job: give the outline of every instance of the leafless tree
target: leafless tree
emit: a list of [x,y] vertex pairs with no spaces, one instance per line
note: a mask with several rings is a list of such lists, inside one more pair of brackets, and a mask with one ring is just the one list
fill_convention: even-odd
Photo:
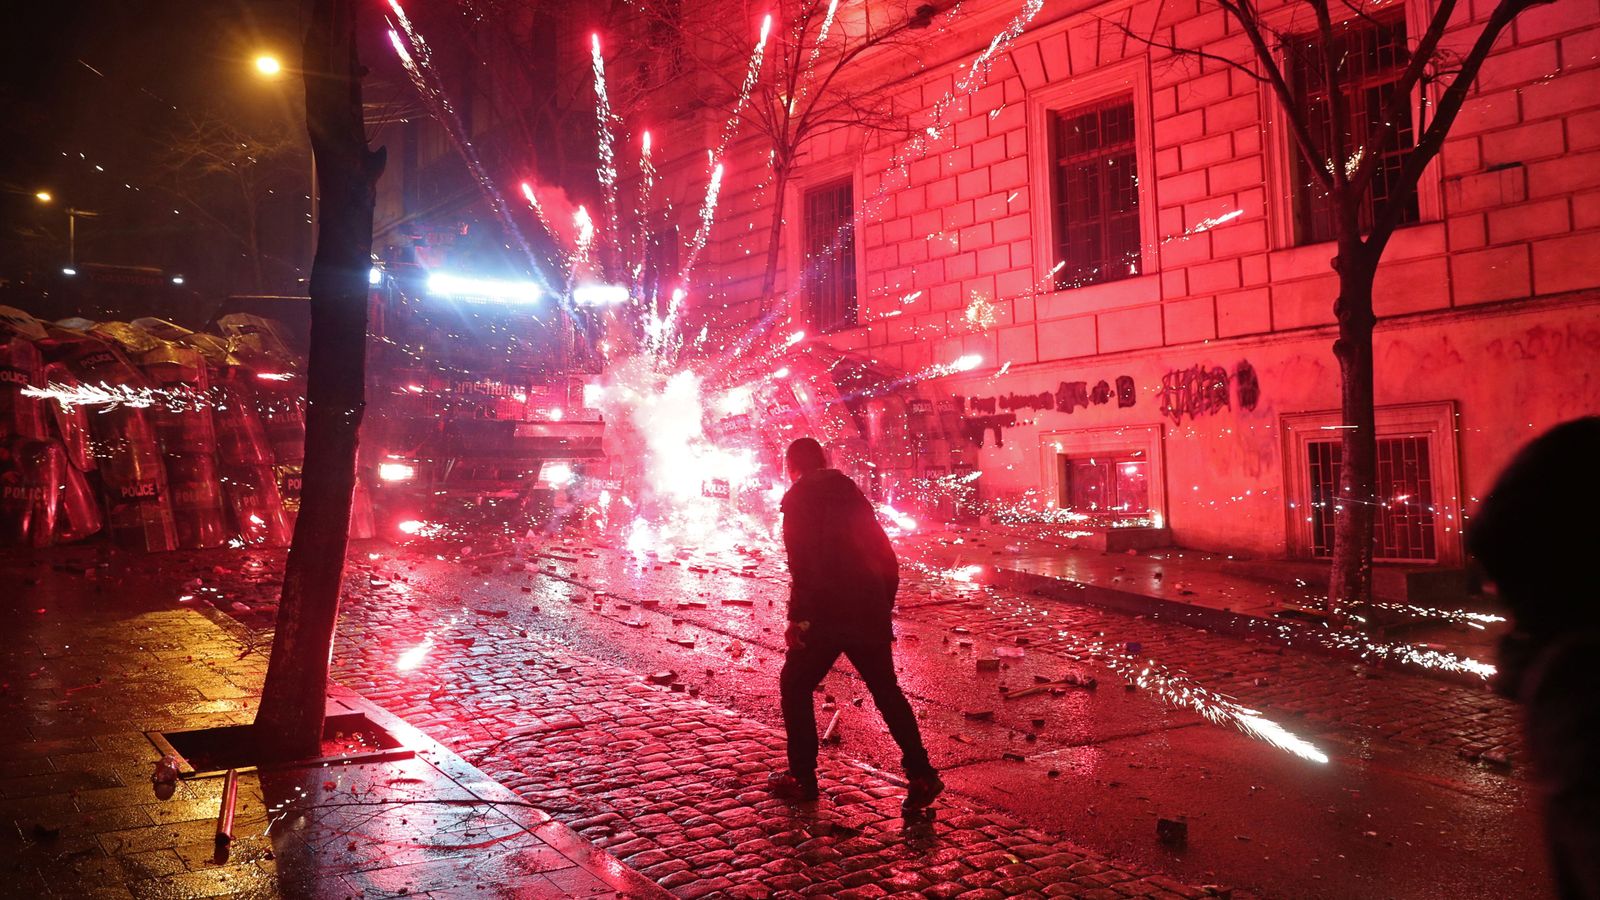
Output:
[[188,118],[186,124],[166,137],[161,169],[166,190],[192,212],[237,243],[250,261],[253,288],[260,291],[267,282],[260,236],[261,208],[274,184],[280,182],[302,147],[283,126],[248,130],[217,113],[209,112]]
[[310,281],[311,330],[307,377],[306,447],[301,509],[288,555],[269,666],[254,727],[266,758],[303,758],[318,755],[325,713],[326,688],[338,610],[355,479],[357,440],[364,407],[365,346],[376,182],[384,167],[385,153],[369,150],[363,119],[361,79],[365,71],[356,54],[356,3],[352,0],[314,0],[303,50],[307,124],[317,168],[321,202],[317,248]]
[[[1273,98],[1304,172],[1329,207],[1338,293],[1333,306],[1339,334],[1333,348],[1341,372],[1341,460],[1328,605],[1335,613],[1370,601],[1376,513],[1379,507],[1373,353],[1374,287],[1381,258],[1396,229],[1406,223],[1417,201],[1419,180],[1439,153],[1493,46],[1520,13],[1555,0],[1499,0],[1480,22],[1465,16],[1457,0],[1434,0],[1423,31],[1400,52],[1401,71],[1370,115],[1353,115],[1353,86],[1361,51],[1348,40],[1353,26],[1378,24],[1387,5],[1365,0],[1298,0],[1290,5],[1307,10],[1315,25],[1302,33],[1276,24],[1292,21],[1279,10],[1265,14],[1253,0],[1215,0],[1249,50],[1241,57],[1162,41],[1171,31],[1138,33],[1124,23],[1124,31],[1154,47],[1232,67],[1263,83]],[[1418,94],[1422,99],[1415,111],[1409,107]],[[1407,131],[1416,139],[1406,146]]]

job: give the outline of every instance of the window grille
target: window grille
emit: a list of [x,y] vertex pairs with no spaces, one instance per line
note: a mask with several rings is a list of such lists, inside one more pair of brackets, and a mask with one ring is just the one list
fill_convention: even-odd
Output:
[[[1381,120],[1410,57],[1403,15],[1379,19],[1359,19],[1343,25],[1334,38],[1334,55],[1340,66],[1335,76],[1346,104],[1346,122],[1333,122],[1328,84],[1324,72],[1322,44],[1318,35],[1303,35],[1285,40],[1285,69],[1297,106],[1305,113],[1320,165],[1336,165],[1329,156],[1335,127],[1341,130],[1348,152],[1356,154]],[[1410,101],[1401,104],[1395,138],[1383,153],[1359,212],[1362,231],[1372,228],[1376,212],[1392,202],[1402,203],[1401,224],[1416,222],[1420,214],[1415,190],[1397,201],[1399,175],[1415,139]],[[1296,243],[1307,244],[1333,240],[1337,234],[1332,200],[1297,147],[1291,147]],[[1354,168],[1348,161],[1336,163]]]
[[[1428,436],[1379,437],[1377,444],[1377,495],[1380,501],[1376,517],[1374,559],[1389,561],[1433,561],[1438,558],[1433,482]],[[1312,554],[1325,559],[1332,554],[1343,446],[1338,441],[1318,441],[1307,444],[1312,528]]]
[[1132,98],[1126,96],[1097,104],[1052,114],[1052,150],[1055,162],[1054,217],[1057,259],[1061,266],[1056,275],[1056,288],[1064,289],[1139,275],[1141,256],[1134,116]]
[[826,332],[855,326],[857,322],[855,235],[852,185],[849,179],[807,191],[804,196],[805,230],[805,290],[812,324],[820,331]]

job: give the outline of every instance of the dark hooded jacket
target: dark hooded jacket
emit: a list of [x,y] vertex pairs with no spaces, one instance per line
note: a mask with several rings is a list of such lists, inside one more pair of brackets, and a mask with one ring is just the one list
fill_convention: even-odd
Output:
[[851,479],[838,470],[829,468],[809,472],[796,481],[782,499],[783,534],[792,580],[788,619],[811,623],[808,633],[818,638],[846,641],[887,641],[892,637],[891,614],[899,582],[897,558],[870,502]]

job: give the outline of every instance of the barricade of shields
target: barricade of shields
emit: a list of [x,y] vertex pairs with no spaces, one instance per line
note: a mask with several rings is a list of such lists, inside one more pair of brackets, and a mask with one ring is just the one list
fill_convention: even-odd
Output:
[[[14,308],[0,307],[0,546],[42,547],[100,537],[124,548],[141,551],[287,545],[298,509],[304,438],[303,367],[268,321],[250,316],[223,317],[216,334],[193,332],[157,318],[99,323],[77,318],[46,323]],[[359,479],[352,535],[371,536],[370,507]]]

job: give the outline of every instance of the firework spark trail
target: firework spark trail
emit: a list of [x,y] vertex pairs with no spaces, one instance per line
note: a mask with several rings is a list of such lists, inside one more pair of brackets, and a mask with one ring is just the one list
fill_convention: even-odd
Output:
[[846,401],[882,396],[904,387],[926,381],[976,369],[983,363],[982,357],[976,354],[966,354],[951,362],[930,364],[917,371],[893,380],[859,390],[841,394],[841,399]]
[[1329,648],[1353,653],[1364,659],[1377,659],[1457,674],[1470,674],[1486,680],[1498,673],[1495,666],[1470,657],[1463,657],[1447,651],[1436,650],[1422,645],[1374,641],[1361,634],[1302,629],[1290,630],[1284,629],[1280,635],[1285,641],[1310,640]]
[[[640,226],[635,234],[634,261],[631,276],[635,288],[634,295],[638,296],[642,287],[641,281],[651,240],[647,224],[656,175],[656,170],[653,159],[651,131],[645,130],[642,135],[639,165],[640,171],[640,185],[636,213]],[[651,315],[659,315],[658,297],[653,294],[649,299],[649,311]]]
[[747,102],[756,82],[764,59],[766,43],[771,29],[772,18],[770,14],[764,18],[759,39],[752,53],[740,91],[728,120],[725,124],[717,147],[709,156],[711,172],[700,214],[701,222],[690,244],[688,257],[678,275],[679,284],[687,284],[708,238],[720,192],[724,169],[722,159],[728,145],[737,131],[743,108]]
[[[950,108],[959,100],[974,93],[986,83],[995,57],[1017,39],[1043,8],[1044,0],[1024,0],[1023,7],[974,59],[960,80],[930,108],[931,123],[908,139],[891,158],[884,171],[908,170],[910,162],[926,156],[929,142],[940,137],[949,125],[945,120]],[[889,196],[891,178],[881,176],[876,191],[862,202],[862,219],[871,220]],[[834,253],[843,241],[847,225],[843,224],[824,252]],[[800,277],[784,291],[787,300],[803,288],[806,275],[802,272]]]
[[820,57],[821,51],[836,16],[839,0],[829,0],[829,5],[818,31],[817,37],[805,67],[804,76],[794,98],[790,99],[788,109],[791,115],[796,106],[807,92],[812,82],[816,65]]
[[689,255],[679,274],[679,284],[687,284],[697,261],[706,244],[715,216],[715,211],[719,198],[724,172],[723,164],[719,162],[713,166],[699,214],[699,224],[689,246]]
[[140,409],[155,407],[178,412],[195,409],[220,407],[227,402],[226,394],[218,390],[200,391],[190,388],[175,388],[169,389],[86,383],[73,385],[52,382],[43,387],[23,386],[20,394],[25,397],[56,401],[63,409],[70,410],[82,406],[104,406],[107,412],[121,407]]
[[619,241],[617,201],[617,185],[618,173],[615,157],[615,138],[612,125],[613,119],[607,88],[603,56],[598,33],[591,33],[591,51],[594,86],[596,97],[598,178],[602,189],[609,236],[614,245]]
[[576,230],[574,249],[572,254],[569,274],[575,280],[591,261],[591,255],[596,233],[592,218],[584,206],[579,205],[573,215],[573,223]]
[[[941,136],[949,124],[946,119],[950,109],[960,99],[975,92],[987,82],[994,58],[1021,34],[1042,8],[1043,0],[1027,0],[1023,8],[974,60],[957,84],[934,104],[930,111],[931,123],[915,136],[892,159],[885,171],[892,171],[908,165],[914,158],[925,155],[928,142]],[[1243,209],[1236,209],[1220,216],[1208,218],[1180,232],[1160,238],[1153,244],[1155,248],[1202,233],[1234,220],[1243,214]],[[1036,296],[1060,290],[1054,278],[1067,264],[1063,261],[1058,263],[1033,288],[1027,296]],[[888,197],[889,179],[881,179],[879,189],[864,205],[865,210],[874,210]],[[1134,257],[1128,261],[1136,265],[1138,259]]]
[[682,304],[687,294],[683,288],[677,286],[671,292],[667,309],[664,314],[652,317],[644,323],[649,342],[650,352],[658,369],[665,365],[682,345],[681,337],[677,332],[677,318],[681,310]]
[[[398,0],[387,0],[394,16],[388,19],[391,26],[388,36],[409,79],[422,99],[445,128],[446,133],[459,156],[463,159],[490,205],[491,210],[529,261],[535,259],[535,253],[513,217],[501,191],[484,167],[433,65],[431,47],[416,29]],[[542,268],[534,264],[533,272],[544,288],[554,293]],[[558,242],[556,232],[548,233],[552,242]]]
[[728,119],[724,126],[717,146],[712,156],[713,163],[720,163],[724,156],[728,146],[737,132],[743,109],[748,102],[756,83],[764,61],[766,46],[772,25],[772,16],[769,14],[764,17],[758,40],[752,52],[740,90]]
[[1379,602],[1370,602],[1372,608],[1408,615],[1417,618],[1435,619],[1455,624],[1465,625],[1482,630],[1487,624],[1506,623],[1506,618],[1498,615],[1461,610],[1446,610],[1401,603]]
[[765,351],[753,358],[754,363],[757,367],[764,368],[778,362],[779,355],[785,353],[805,339],[807,332],[803,330],[796,330],[785,337],[782,341],[771,344]]
[[531,183],[525,181],[520,184],[521,191],[530,208],[535,214],[537,219],[548,234],[554,239],[556,233],[541,203],[538,199]]
[[423,37],[414,30],[397,0],[390,0],[391,8],[395,11],[401,30],[391,28],[388,33],[390,41],[413,85],[428,103],[435,108],[436,117],[443,123],[452,142],[481,185],[487,189],[498,208],[503,206],[488,174],[484,169],[463,130],[458,116],[448,95],[434,74],[431,65],[431,50]]
[[[1092,659],[1129,683],[1151,692],[1169,705],[1192,711],[1214,724],[1230,726],[1249,736],[1310,761],[1327,764],[1329,757],[1315,746],[1262,714],[1217,691],[1205,687],[1188,674],[1147,658],[1142,659],[1105,641],[1086,638],[1057,626],[1051,647],[1073,658]],[[968,584],[975,574],[972,566],[955,569],[939,569],[907,559],[903,564],[938,579]],[[1026,601],[995,598],[1021,612],[1040,612]]]
[[[934,105],[934,120],[941,121],[950,107],[959,97],[973,93],[986,81],[994,57],[1017,38],[1042,8],[1043,0],[1025,0],[1023,8],[975,59],[960,83]],[[715,192],[720,190],[720,169],[716,169],[707,191],[707,201],[702,205],[701,223],[690,245],[689,257],[680,274],[680,283],[686,283],[709,235],[710,224],[716,204]],[[770,25],[770,15],[764,22],[761,36],[747,72],[744,86],[717,151],[710,157],[715,163],[737,127],[738,115],[754,86]],[[777,304],[750,325],[743,336],[724,352],[725,361],[741,356],[782,316],[781,310],[788,304]],[[913,158],[926,154],[928,140],[940,134],[940,127],[914,136],[890,162],[889,169],[907,166]],[[881,179],[877,192],[865,202],[864,209],[880,203],[888,196],[888,179]],[[792,296],[802,288],[805,276],[802,272],[799,282],[786,289],[786,295]],[[834,238],[831,246],[836,248],[843,237],[843,227]]]
[[771,30],[772,18],[770,14],[764,17],[758,41],[752,53],[740,91],[728,120],[725,124],[717,148],[709,154],[710,176],[700,212],[701,222],[689,247],[689,254],[678,275],[678,284],[688,285],[695,265],[708,237],[720,192],[724,169],[722,160],[728,145],[736,133],[743,109],[753,90],[763,63],[767,41]]

